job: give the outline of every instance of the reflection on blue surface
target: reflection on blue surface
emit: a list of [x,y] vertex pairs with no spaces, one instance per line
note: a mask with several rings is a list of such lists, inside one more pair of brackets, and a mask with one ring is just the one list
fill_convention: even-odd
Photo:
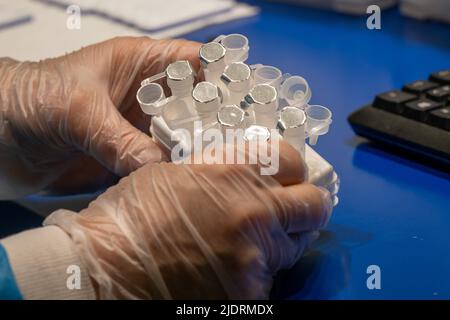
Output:
[[[340,201],[325,237],[321,239],[318,246],[293,269],[278,278],[272,296],[293,299],[315,298],[327,299],[450,299],[450,179],[438,170],[430,169],[427,164],[408,161],[370,147],[358,147],[365,142],[355,137],[345,119],[351,112],[372,101],[375,94],[400,87],[405,83],[427,77],[431,72],[450,68],[450,26],[439,23],[425,23],[402,17],[395,8],[382,13],[382,30],[370,30],[366,29],[366,17],[345,16],[331,12],[272,3],[261,2],[262,11],[260,16],[242,21],[214,27],[188,35],[191,40],[205,41],[224,33],[245,33],[250,39],[250,62],[274,65],[289,73],[303,75],[311,84],[313,95],[312,102],[330,106],[333,111],[333,122],[330,133],[321,139],[316,149],[333,164],[341,179]],[[381,267],[381,290],[367,290],[367,267],[373,263]],[[357,246],[346,243],[349,233],[355,235]]]

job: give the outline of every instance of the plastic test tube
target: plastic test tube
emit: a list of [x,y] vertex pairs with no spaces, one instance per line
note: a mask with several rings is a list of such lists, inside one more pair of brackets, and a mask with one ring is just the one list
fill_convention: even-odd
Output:
[[277,118],[276,114],[278,107],[278,99],[277,90],[273,86],[266,84],[258,84],[252,88],[241,103],[241,107],[245,110],[249,110],[250,113],[254,113],[255,120],[255,124],[260,126],[264,126],[270,129],[274,129],[277,124]]
[[167,84],[171,90],[173,96],[175,96],[179,98],[183,98],[190,95],[192,91],[193,87],[194,79],[194,71],[189,61],[185,60],[181,60],[172,63],[167,67],[165,72],[167,79]]
[[197,84],[192,92],[192,96],[197,113],[203,122],[203,126],[215,123],[217,120],[216,116],[221,104],[220,103],[219,89],[216,85],[210,82],[205,81]]
[[221,79],[227,89],[226,92],[223,92],[225,104],[232,104],[239,105],[241,101],[250,88],[251,84],[251,71],[250,67],[246,64],[241,62],[236,62],[227,66],[221,76]]
[[157,83],[144,83],[137,92],[136,97],[140,105],[142,110],[145,114],[152,115],[158,115],[161,113],[163,106],[167,103],[167,99],[165,99],[165,95],[162,86]]
[[280,96],[286,100],[290,105],[294,105],[299,107],[304,108],[311,98],[312,94],[309,86],[306,80],[299,76],[291,76],[283,81],[280,88]]
[[172,95],[175,99],[166,105],[162,113],[163,117],[170,129],[174,130],[177,129],[186,129],[192,132],[193,130],[193,123],[197,116],[193,104],[191,96],[194,80],[194,72],[192,67],[188,61],[184,60],[180,60],[170,64],[166,69],[167,84],[171,90]]
[[255,84],[268,84],[273,86],[277,89],[280,85],[282,80],[282,73],[278,68],[271,66],[258,65],[254,71],[253,74]]
[[202,45],[199,51],[199,58],[204,71],[205,76],[205,80],[210,82],[217,83],[226,66],[225,59],[226,50],[224,46],[217,42],[211,42]]
[[294,107],[286,107],[281,110],[279,119],[278,124],[278,128],[280,132],[284,139],[298,151],[299,151],[304,159],[305,153],[305,131],[306,115],[304,111],[298,108]]
[[230,64],[236,62],[243,62],[247,60],[249,53],[249,43],[248,38],[243,35],[239,34],[232,34],[224,36],[224,35],[218,37],[215,41],[219,42],[225,47],[226,51],[226,55],[225,60],[226,60],[226,64]]
[[319,135],[323,135],[327,133],[330,125],[332,121],[331,118],[332,114],[330,110],[324,106],[316,105],[313,105],[306,107],[305,111],[307,119],[307,132],[309,136],[309,143],[314,146],[317,142]]

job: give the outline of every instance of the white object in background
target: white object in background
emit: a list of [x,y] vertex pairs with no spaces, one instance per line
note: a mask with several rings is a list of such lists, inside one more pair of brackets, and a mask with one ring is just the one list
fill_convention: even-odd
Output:
[[135,0],[131,1],[115,0],[37,0],[41,2],[57,6],[65,10],[70,5],[78,5],[85,14],[92,14],[122,24],[126,26],[130,26],[142,32],[150,34],[153,36],[165,37],[178,35],[192,31],[209,25],[247,16],[251,16],[257,14],[258,10],[254,7],[231,0]]
[[356,15],[366,15],[366,11],[368,6],[373,5],[378,5],[382,9],[388,8],[393,6],[397,4],[398,0],[277,0],[273,0],[271,1],[284,2],[307,6],[323,8],[330,9],[339,12]]
[[0,0],[0,29],[3,29],[9,27],[15,26],[22,23],[28,22],[32,20],[32,13],[23,6],[24,5],[20,6],[15,3],[12,3],[11,0]]
[[450,0],[401,0],[400,9],[403,15],[410,17],[422,20],[430,19],[450,23]]
[[327,108],[319,105],[312,105],[306,107],[305,111],[307,118],[307,131],[309,138],[309,143],[314,146],[317,142],[318,136],[328,133],[329,127],[332,121],[331,117],[332,115],[331,111]]

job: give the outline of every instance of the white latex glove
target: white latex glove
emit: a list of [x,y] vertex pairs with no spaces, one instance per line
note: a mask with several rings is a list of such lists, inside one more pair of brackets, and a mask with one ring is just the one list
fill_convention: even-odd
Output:
[[172,62],[181,59],[189,59],[195,68],[199,67],[198,54],[199,44],[182,40],[154,40],[147,38],[118,38],[88,47],[63,57],[36,62],[19,62],[6,58],[0,59],[0,199],[12,199],[47,188],[59,193],[86,191],[111,182],[115,176],[124,176],[146,163],[159,162],[165,157],[147,134],[150,118],[142,113],[135,99],[135,95],[141,81],[149,76],[163,71]]
[[77,214],[65,210],[57,211],[47,218],[46,224],[58,225],[70,235],[96,289],[98,298],[106,299],[133,298],[160,299],[221,299],[225,298],[250,299],[268,298],[273,276],[281,269],[288,268],[297,261],[305,249],[317,236],[317,231],[326,225],[330,217],[332,206],[329,192],[304,182],[305,170],[299,155],[294,149],[282,141],[280,147],[280,169],[276,176],[261,176],[258,165],[181,165],[166,163],[144,166],[123,179],[115,186],[110,188],[86,209]]

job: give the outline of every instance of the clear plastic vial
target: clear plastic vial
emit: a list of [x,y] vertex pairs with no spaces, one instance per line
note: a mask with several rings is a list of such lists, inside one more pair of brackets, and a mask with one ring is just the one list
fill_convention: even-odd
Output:
[[263,126],[273,130],[276,126],[277,122],[278,96],[277,91],[273,86],[266,84],[259,84],[254,86],[244,98],[241,103],[241,107],[245,110],[249,112],[253,112],[256,125]]
[[181,60],[171,63],[166,69],[167,84],[171,90],[172,96],[175,96],[179,98],[190,97],[193,88],[194,78],[195,77],[194,70],[188,60]]
[[221,105],[220,101],[219,90],[215,84],[210,82],[205,81],[197,84],[192,92],[192,96],[197,113],[202,122],[204,126],[217,122],[217,113]]
[[225,84],[226,90],[223,94],[224,96],[224,104],[232,104],[239,105],[241,101],[250,88],[251,84],[251,71],[250,67],[246,64],[241,62],[236,62],[227,66],[221,76],[221,81]]
[[226,66],[225,59],[226,50],[224,46],[217,42],[211,42],[202,45],[199,51],[199,58],[204,71],[205,80],[209,82],[217,83]]
[[285,140],[298,151],[299,151],[304,160],[305,152],[305,131],[306,115],[304,111],[298,108],[294,107],[286,107],[281,110],[279,119],[278,124],[278,128],[284,140]]

